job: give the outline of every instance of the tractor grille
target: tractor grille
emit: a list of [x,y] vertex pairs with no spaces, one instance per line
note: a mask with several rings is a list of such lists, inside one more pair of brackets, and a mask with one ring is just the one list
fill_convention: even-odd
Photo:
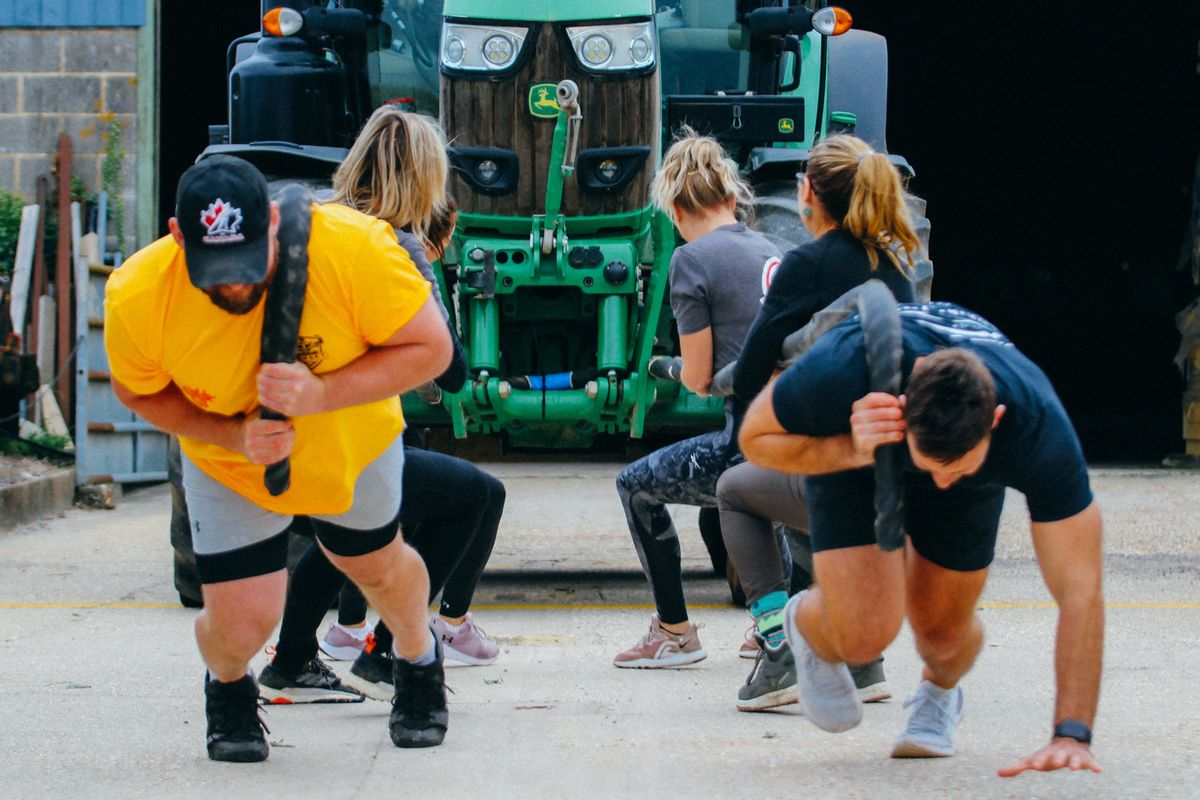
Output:
[[567,179],[563,194],[562,213],[567,216],[612,214],[637,210],[647,205],[660,127],[660,102],[657,72],[631,77],[601,77],[579,70],[572,55],[563,51],[566,42],[549,22],[534,31],[533,54],[514,74],[501,78],[468,79],[443,75],[441,81],[442,122],[453,147],[496,147],[514,151],[518,156],[520,172],[516,192],[502,196],[488,196],[477,192],[455,174],[449,186],[464,212],[525,217],[545,211],[546,178],[556,120],[533,117],[527,106],[531,86],[570,79],[578,83],[583,116],[578,151],[602,147],[650,146],[651,152],[637,177],[624,189],[606,196],[582,193],[576,180]]

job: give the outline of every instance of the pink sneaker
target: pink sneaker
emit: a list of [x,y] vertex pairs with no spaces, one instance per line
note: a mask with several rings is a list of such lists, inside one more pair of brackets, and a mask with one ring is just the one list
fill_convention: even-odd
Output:
[[368,625],[360,628],[345,627],[334,620],[330,625],[325,635],[318,643],[321,650],[332,660],[345,661],[354,661],[363,650],[367,636],[372,632],[372,626]]
[[674,634],[663,628],[656,613],[651,616],[650,628],[640,641],[631,648],[618,654],[613,661],[614,666],[624,668],[666,668],[684,666],[704,659],[706,654],[698,639],[698,627],[693,623],[686,634]]
[[456,627],[450,625],[439,614],[434,614],[431,619],[431,627],[442,643],[445,658],[474,666],[489,665],[497,659],[499,651],[498,645],[481,628],[474,624],[469,611],[463,623]]
[[761,649],[758,639],[755,635],[757,631],[757,625],[752,621],[750,627],[747,629],[744,640],[738,650],[738,656],[742,658],[751,659],[757,659]]

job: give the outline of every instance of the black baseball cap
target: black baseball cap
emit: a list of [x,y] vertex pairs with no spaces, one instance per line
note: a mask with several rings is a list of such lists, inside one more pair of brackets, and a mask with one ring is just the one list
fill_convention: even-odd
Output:
[[270,206],[267,183],[261,172],[248,162],[239,158],[219,155],[207,158],[190,167],[181,177],[178,185],[175,216],[183,236],[185,255],[190,281],[200,289],[226,284],[257,284],[265,279],[268,269],[268,235],[270,220]]

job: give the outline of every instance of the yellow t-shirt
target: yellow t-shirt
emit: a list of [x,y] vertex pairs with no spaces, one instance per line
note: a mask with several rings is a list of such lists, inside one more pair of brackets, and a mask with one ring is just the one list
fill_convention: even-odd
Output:
[[[183,249],[168,235],[136,253],[108,278],[105,301],[105,340],[112,376],[135,394],[154,395],[173,381],[191,402],[205,411],[224,415],[248,414],[258,407],[256,385],[265,302],[242,316],[223,311],[189,281]],[[418,312],[431,290],[397,240],[390,225],[343,206],[313,204],[307,286],[296,357],[317,374],[337,370],[391,336]],[[291,458],[291,488],[274,498],[263,485],[264,466],[251,464],[241,453],[189,437],[180,437],[182,450],[209,476],[265,509],[284,514],[338,514],[350,509],[356,476],[403,432],[404,422],[398,396],[387,399],[293,419],[296,435]]]

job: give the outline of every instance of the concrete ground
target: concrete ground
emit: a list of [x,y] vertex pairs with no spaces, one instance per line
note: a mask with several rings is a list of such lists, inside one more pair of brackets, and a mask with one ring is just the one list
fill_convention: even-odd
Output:
[[1200,472],[1096,469],[1093,482],[1106,516],[1108,626],[1104,686],[1095,746],[1103,774],[1037,774],[1001,781],[995,771],[1047,740],[1053,699],[1052,646],[1057,616],[1034,565],[1020,496],[1007,503],[995,567],[980,609],[989,639],[975,670],[963,681],[968,704],[954,759],[894,762],[886,755],[906,716],[900,701],[915,685],[918,666],[907,630],[886,654],[894,700],[868,708],[861,727],[837,736],[821,733],[794,710],[750,715],[734,710],[734,697],[751,664],[734,655],[747,624],[744,612],[727,605],[728,590],[708,572],[692,509],[679,509],[692,609],[709,656],[697,666],[675,671],[622,671],[610,666],[611,657],[642,634],[651,609],[613,488],[616,464],[498,464],[490,467],[508,486],[509,503],[491,565],[476,599],[476,618],[503,645],[500,661],[486,668],[450,667],[451,727],[444,746],[426,751],[398,751],[387,736],[385,704],[273,707],[266,714],[273,754],[263,765],[210,763],[203,750],[202,667],[190,633],[194,613],[176,604],[167,534],[169,499],[165,486],[129,491],[114,512],[74,509],[0,535],[0,798],[414,797],[577,798],[639,797],[984,798],[1192,798],[1200,794],[1200,728],[1196,724],[1197,644],[1200,638]]

